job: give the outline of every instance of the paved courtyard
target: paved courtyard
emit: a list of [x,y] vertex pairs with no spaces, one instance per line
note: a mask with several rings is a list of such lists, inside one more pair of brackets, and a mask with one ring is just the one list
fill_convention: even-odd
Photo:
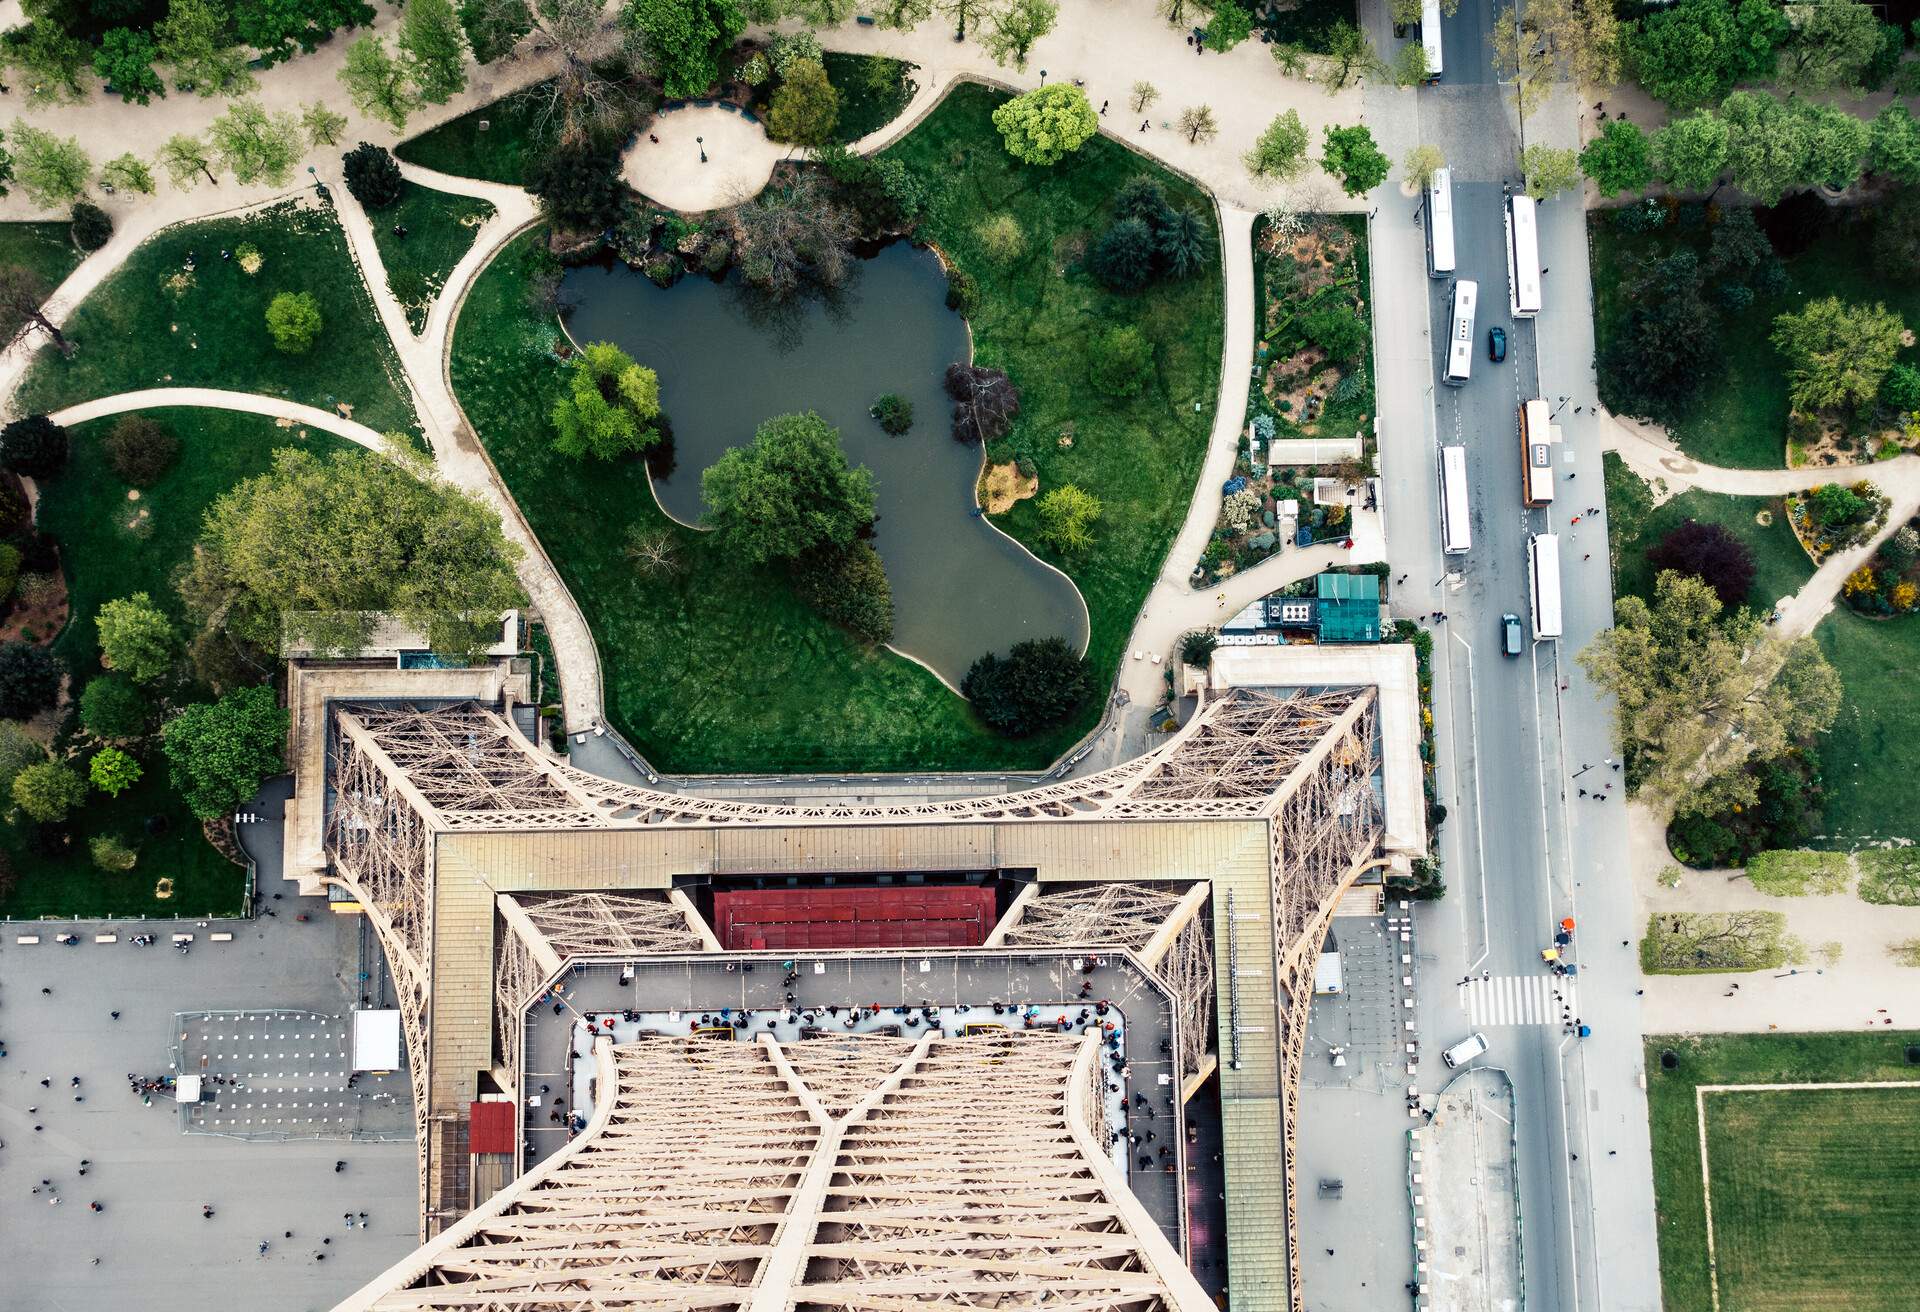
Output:
[[182,1122],[190,1131],[252,1139],[315,1139],[372,1138],[411,1142],[413,1135],[410,1088],[405,1071],[352,1076],[350,1016],[278,1009],[269,1011],[223,1011],[181,1014],[172,1068],[176,1073],[199,1074],[206,1084],[202,1101],[182,1106]]
[[[323,1310],[416,1246],[416,1161],[411,1143],[342,1137],[346,1123],[321,1127],[331,1137],[262,1142],[220,1134],[183,1134],[179,1109],[159,1094],[147,1106],[126,1077],[167,1074],[187,1013],[345,1015],[379,979],[360,981],[361,926],[357,917],[334,917],[319,900],[269,899],[263,905],[279,913],[256,921],[7,925],[0,949],[0,1271],[0,1305],[8,1312],[103,1312],[165,1301],[260,1312]],[[310,1019],[280,1029],[243,1019],[188,1032],[190,1045],[213,1037],[207,1073],[233,1073],[238,1084],[216,1087],[215,1109],[265,1101],[347,1101],[345,1093],[300,1092],[293,1058],[267,1060],[266,1053],[323,1052]],[[310,1116],[411,1119],[404,1074],[392,1077],[393,1102],[371,1102],[381,1086],[353,1091],[362,1108],[300,1109]],[[300,1059],[314,1072],[344,1069],[336,1053]],[[187,956],[167,946],[175,932],[195,935]],[[160,943],[142,949],[127,941],[137,932],[155,933]],[[78,933],[78,946],[58,946],[55,934]]]

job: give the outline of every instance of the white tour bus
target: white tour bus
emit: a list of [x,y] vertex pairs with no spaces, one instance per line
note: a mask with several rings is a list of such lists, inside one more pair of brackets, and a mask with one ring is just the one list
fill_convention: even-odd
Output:
[[1518,413],[1519,440],[1523,463],[1522,491],[1524,504],[1531,509],[1548,506],[1553,502],[1555,485],[1554,454],[1561,435],[1552,423],[1548,403],[1543,399],[1531,399],[1521,404]]
[[1420,33],[1425,55],[1428,83],[1437,83],[1441,78],[1443,67],[1441,28],[1441,0],[1423,0]]
[[1426,201],[1427,237],[1430,277],[1438,278],[1452,275],[1456,269],[1451,180],[1450,168],[1435,169],[1432,184],[1428,187]]
[[1511,313],[1517,318],[1532,318],[1540,312],[1542,301],[1542,275],[1539,259],[1535,201],[1523,193],[1514,193],[1509,197],[1505,217]]
[[1474,329],[1477,294],[1477,282],[1462,279],[1455,282],[1453,290],[1453,302],[1447,361],[1444,382],[1456,386],[1465,384],[1470,377],[1474,348]]
[[1553,534],[1539,534],[1530,537],[1528,549],[1528,570],[1533,633],[1536,640],[1558,639],[1562,634],[1561,593],[1558,536]]
[[1467,553],[1471,545],[1465,446],[1443,446],[1440,450],[1441,522],[1444,552],[1450,554]]

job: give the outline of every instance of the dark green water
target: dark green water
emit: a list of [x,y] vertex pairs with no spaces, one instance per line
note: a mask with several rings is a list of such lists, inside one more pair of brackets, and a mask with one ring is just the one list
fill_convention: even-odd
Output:
[[[897,613],[893,647],[923,662],[956,686],[976,657],[1027,638],[1059,636],[1079,648],[1087,641],[1086,607],[1073,584],[973,513],[981,450],[953,441],[941,378],[947,364],[970,356],[964,321],[944,307],[945,280],[935,257],[901,242],[860,263],[858,275],[829,305],[809,301],[771,320],[740,287],[691,276],[665,291],[625,266],[576,268],[567,275],[567,291],[577,304],[567,323],[575,341],[613,341],[659,374],[663,407],[673,421],[676,467],[653,485],[667,513],[689,524],[701,519],[700,474],[731,446],[749,443],[759,423],[776,414],[813,410],[839,429],[849,460],[874,470],[878,501],[877,546],[891,581]],[[889,437],[866,413],[873,399],[891,390],[914,404],[915,426],[902,437]]]

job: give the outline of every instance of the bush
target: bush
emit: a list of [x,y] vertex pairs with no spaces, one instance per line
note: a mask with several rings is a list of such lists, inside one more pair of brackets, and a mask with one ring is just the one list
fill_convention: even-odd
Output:
[[48,759],[45,747],[29,733],[23,725],[13,721],[0,721],[0,796],[10,796],[13,782],[20,772],[29,766]]
[[1205,668],[1218,645],[1218,632],[1210,628],[1187,632],[1182,638],[1180,648],[1180,658],[1183,664]]
[[75,243],[84,251],[91,252],[98,250],[110,241],[113,231],[113,224],[109,215],[98,206],[86,201],[78,201],[73,207],[70,224],[70,232]]
[[127,597],[110,600],[100,607],[95,617],[103,665],[124,673],[138,682],[151,682],[167,672],[171,666],[177,642],[170,619],[145,592],[137,592]]
[[171,467],[179,452],[180,441],[157,421],[144,415],[126,415],[117,421],[104,442],[110,463],[122,480],[135,487],[148,488],[157,483]]
[[108,872],[121,873],[133,869],[138,859],[138,851],[116,835],[98,835],[89,840],[89,853],[97,867]]
[[26,719],[53,705],[59,693],[60,671],[50,651],[25,642],[15,641],[0,644],[0,719]]
[[978,283],[968,274],[956,266],[948,265],[948,281],[945,302],[947,308],[960,314],[963,318],[971,316],[977,307],[979,299]]
[[1675,570],[1704,579],[1728,609],[1744,604],[1754,581],[1756,570],[1752,553],[1742,541],[1721,524],[1702,522],[1689,518],[1669,531],[1657,545],[1647,552],[1647,558],[1657,571]]
[[1092,677],[1086,662],[1058,637],[1016,643],[1005,657],[989,653],[976,660],[963,681],[961,690],[982,720],[1003,734],[1020,737],[1067,721],[1093,692]]
[[1882,543],[1880,550],[1881,557],[1892,570],[1902,573],[1920,557],[1920,531],[1909,525],[1901,528]]
[[124,740],[142,736],[151,722],[153,706],[146,693],[125,674],[115,673],[91,680],[82,692],[79,703],[81,724],[87,732],[103,739]]
[[618,168],[615,154],[590,141],[557,145],[535,162],[529,172],[527,189],[539,198],[550,217],[562,225],[582,232],[609,229],[618,222],[625,199],[625,188],[617,176]]
[[63,820],[86,799],[87,785],[76,772],[63,763],[47,760],[24,768],[13,780],[12,799],[31,818],[44,824],[55,824]]
[[878,553],[867,540],[857,540],[843,547],[825,546],[809,552],[794,560],[791,573],[798,596],[822,616],[868,642],[879,644],[889,641],[893,633],[894,613],[890,584]]
[[1038,503],[1042,540],[1062,553],[1082,552],[1092,544],[1092,526],[1101,516],[1103,508],[1099,499],[1073,484],[1066,484],[1045,494]]
[[368,210],[382,209],[397,203],[403,193],[403,177],[395,159],[385,148],[362,141],[342,158],[345,185],[354,198]]
[[1370,339],[1366,323],[1350,307],[1330,306],[1305,315],[1301,326],[1308,340],[1319,346],[1326,352],[1329,359],[1337,363],[1350,363],[1363,357]]
[[38,479],[45,479],[58,475],[67,463],[70,445],[67,431],[44,415],[33,415],[9,423],[0,429],[0,464],[17,473]]
[[1010,213],[999,213],[983,221],[975,230],[975,237],[988,258],[1001,265],[1010,264],[1025,252],[1025,235],[1017,220]]
[[1844,484],[1830,483],[1815,488],[1808,499],[1811,511],[1821,525],[1831,528],[1856,523],[1870,512],[1869,504]]
[[116,797],[140,779],[144,772],[136,759],[122,749],[106,747],[95,754],[89,765],[89,778],[94,787],[110,796]]
[[1125,398],[1136,395],[1145,387],[1153,368],[1153,347],[1139,328],[1132,326],[1112,328],[1097,339],[1089,356],[1088,367],[1089,378],[1096,390],[1110,397]]
[[1881,404],[1902,415],[1920,411],[1920,370],[1904,363],[1895,363],[1881,382],[1878,397]]
[[912,403],[897,394],[887,393],[880,396],[869,409],[869,413],[886,433],[896,436],[909,432],[913,422],[914,414]]
[[211,820],[255,796],[263,780],[284,770],[283,752],[290,715],[278,706],[271,687],[248,687],[229,693],[215,703],[188,705],[163,728],[163,743],[170,765],[171,781],[196,816]]
[[283,292],[276,295],[269,304],[265,316],[269,332],[276,347],[287,354],[304,354],[310,349],[322,330],[323,322],[317,299],[309,292]]

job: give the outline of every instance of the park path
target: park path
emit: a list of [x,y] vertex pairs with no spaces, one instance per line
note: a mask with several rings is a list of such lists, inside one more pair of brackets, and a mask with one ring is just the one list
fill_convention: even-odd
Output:
[[139,390],[86,401],[54,412],[50,417],[57,424],[69,426],[104,417],[163,407],[196,407],[257,414],[324,431],[383,455],[389,454],[389,444],[384,435],[366,425],[319,408],[267,395],[199,387],[167,387]]

